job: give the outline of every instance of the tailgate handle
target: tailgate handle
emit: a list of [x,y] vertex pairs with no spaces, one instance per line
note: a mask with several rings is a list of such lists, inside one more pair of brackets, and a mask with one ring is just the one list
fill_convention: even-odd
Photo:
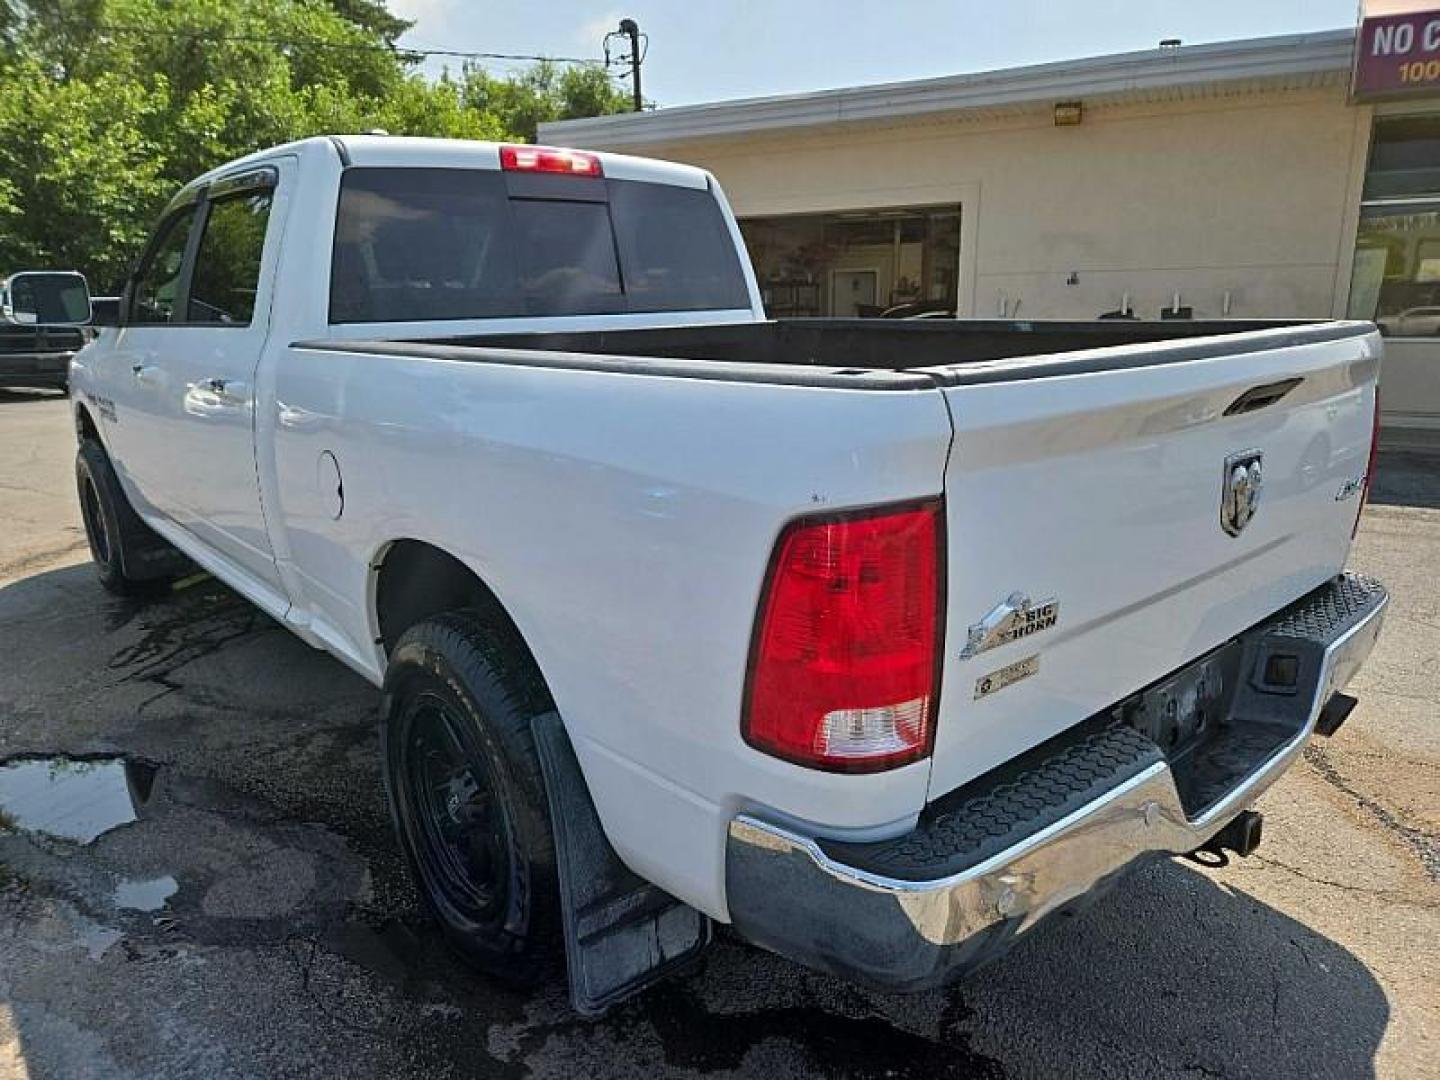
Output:
[[1275,403],[1284,397],[1303,381],[1302,376],[1253,387],[1240,394],[1224,412],[1226,416],[1243,414],[1257,411]]

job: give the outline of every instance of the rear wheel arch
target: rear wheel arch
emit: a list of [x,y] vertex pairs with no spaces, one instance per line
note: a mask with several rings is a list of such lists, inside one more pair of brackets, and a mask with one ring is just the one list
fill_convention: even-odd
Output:
[[545,708],[554,708],[540,664],[511,614],[492,588],[466,563],[437,545],[409,537],[388,542],[371,561],[372,575],[370,591],[373,636],[387,660],[405,631],[421,622],[441,614],[462,610],[538,681]]
[[[435,545],[409,537],[389,543],[371,561],[372,630],[385,659],[381,731],[385,784],[393,822],[415,879],[446,934],[461,953],[486,971],[527,983],[544,977],[569,957],[572,996],[607,1003],[661,977],[698,954],[709,941],[709,922],[697,912],[676,913],[683,905],[643,879],[616,853],[591,785],[540,666],[517,624],[493,589],[463,561]],[[596,888],[611,900],[644,895],[669,935],[669,952],[619,979],[603,948],[582,948],[564,940],[576,930],[582,901]],[[484,923],[467,899],[475,891],[442,868],[463,865],[453,848],[435,842],[450,821],[471,820],[466,793],[492,791],[510,827],[486,836],[484,866],[498,864],[497,851],[509,852],[504,929]],[[428,732],[444,720],[446,699],[465,717],[483,759],[500,765],[493,772],[479,760],[466,772],[484,782],[448,783],[444,800],[437,798],[429,763],[444,761],[443,775],[454,770]],[[591,914],[587,931],[597,937],[627,933],[628,917],[617,904],[604,918]],[[680,949],[677,926],[689,929],[689,944]],[[581,882],[562,895],[561,878]]]

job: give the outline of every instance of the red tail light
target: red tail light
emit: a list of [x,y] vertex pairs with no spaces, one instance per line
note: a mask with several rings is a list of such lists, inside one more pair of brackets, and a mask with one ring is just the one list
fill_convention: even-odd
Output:
[[742,733],[749,744],[769,754],[820,770],[866,772],[896,767],[928,755],[932,749],[939,686],[943,573],[943,504],[938,500],[916,506],[800,520],[791,524],[778,539],[754,634]]
[[531,145],[502,145],[499,152],[502,169],[508,171],[548,173],[578,176],[601,177],[603,172],[600,160],[595,154],[573,150]]
[[1381,422],[1379,392],[1377,386],[1375,394],[1374,412],[1370,445],[1366,469],[1362,482],[1359,503],[1354,524],[1352,528],[1352,541],[1358,532],[1359,522],[1368,499],[1376,467]]

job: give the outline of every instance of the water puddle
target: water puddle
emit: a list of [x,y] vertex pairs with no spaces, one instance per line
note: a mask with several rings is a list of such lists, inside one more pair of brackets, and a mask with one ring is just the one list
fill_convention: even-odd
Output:
[[159,911],[178,890],[178,884],[175,877],[167,876],[146,880],[128,880],[120,882],[113,895],[113,902],[117,908],[145,912]]
[[41,833],[58,839],[87,844],[112,829],[136,820],[136,808],[145,802],[154,779],[155,767],[119,758],[83,759],[55,757],[19,760],[0,766],[0,831]]

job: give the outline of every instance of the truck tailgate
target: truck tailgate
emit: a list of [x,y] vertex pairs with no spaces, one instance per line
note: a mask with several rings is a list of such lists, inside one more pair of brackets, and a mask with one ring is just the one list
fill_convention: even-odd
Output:
[[[1341,571],[1348,552],[1368,457],[1380,352],[1379,336],[1358,326],[1354,334],[1299,345],[1281,330],[1075,353],[1083,372],[1072,374],[1054,357],[937,370],[956,431],[946,473],[948,570],[945,660],[929,797],[933,799],[1118,701],[1219,645]],[[1245,518],[1242,478],[1261,483],[1251,518]]]

